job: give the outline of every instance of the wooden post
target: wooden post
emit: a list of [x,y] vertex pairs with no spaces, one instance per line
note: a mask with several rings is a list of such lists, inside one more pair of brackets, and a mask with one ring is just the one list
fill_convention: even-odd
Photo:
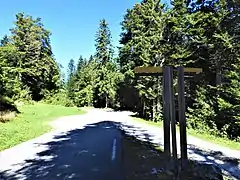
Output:
[[[164,121],[164,150],[166,157],[170,159],[171,155],[170,144],[170,119],[172,123],[172,143],[173,157],[177,159],[176,135],[175,118],[175,105],[173,92],[172,88],[173,82],[172,72],[171,67],[167,66],[163,68],[161,67],[138,67],[134,68],[135,73],[142,76],[161,76],[163,72],[163,99]],[[184,82],[184,73],[189,74],[195,73],[198,74],[202,72],[202,68],[185,68],[181,66],[177,68],[178,76],[178,100],[179,112],[180,134],[181,159],[182,166],[183,168],[183,164],[187,158],[187,140],[186,127],[185,106],[185,100],[184,95],[185,91]]]
[[180,140],[181,158],[181,164],[183,168],[183,164],[187,159],[187,142],[186,125],[185,108],[185,99],[184,95],[185,91],[184,82],[184,69],[181,65],[179,68],[178,66],[178,101],[179,111],[178,109],[179,114],[180,132]]
[[163,70],[163,100],[164,118],[164,152],[167,158],[170,159],[171,155],[170,150],[170,115],[169,117],[170,112],[169,99],[170,95],[169,91],[170,85],[170,67],[166,66]]
[[171,127],[172,143],[172,151],[173,161],[176,162],[177,158],[177,150],[176,133],[176,127],[175,110],[175,102],[174,98],[173,81],[173,69],[171,66],[170,73],[170,83],[169,81],[170,85],[169,92],[170,96],[169,100],[170,106],[170,115]]

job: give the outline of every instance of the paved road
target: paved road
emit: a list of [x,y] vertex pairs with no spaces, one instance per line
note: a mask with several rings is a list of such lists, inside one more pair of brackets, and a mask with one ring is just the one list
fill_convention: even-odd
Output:
[[[192,136],[188,135],[187,139],[188,147],[188,157],[201,163],[212,164],[220,168],[222,172],[233,177],[240,180],[240,151],[231,149],[199,139]],[[151,142],[159,145],[163,150],[163,132],[162,128],[154,127],[144,123],[140,123],[132,120],[129,115],[133,114],[130,112],[113,112],[102,112],[102,117],[107,117],[112,120],[121,124],[121,129],[123,129],[126,133],[134,136],[141,140]],[[180,155],[180,139],[177,135],[178,153]],[[92,114],[97,114],[94,109]]]
[[55,122],[55,126],[59,126],[56,131],[44,135],[38,138],[19,145],[0,153],[0,170],[2,171],[0,174],[0,179],[9,179],[48,180],[78,179],[81,180],[123,180],[121,149],[122,149],[121,144],[121,131],[116,127],[116,123],[109,121],[102,121],[95,117],[98,120],[92,121],[92,124],[84,125],[84,123],[79,123],[79,120],[83,121],[86,119],[91,123],[90,116],[81,117],[75,116],[72,121],[70,120],[69,122],[64,119]]
[[[240,150],[234,150],[220,146],[220,145],[215,144],[196,138],[192,136],[188,135],[187,139],[188,147],[188,157],[201,163],[212,164],[220,168],[222,172],[235,178],[240,180]],[[162,128],[154,127],[144,123],[140,123],[136,121],[134,121],[130,117],[121,119],[126,119],[122,123],[122,129],[128,134],[133,135],[139,139],[157,144],[163,149],[164,140],[163,139],[163,132]],[[178,155],[180,155],[180,139],[177,135]],[[129,113],[125,113],[126,117]]]
[[[53,180],[64,179],[76,179],[93,180],[97,179],[114,180],[123,180],[123,175],[121,159],[121,133],[118,126],[129,134],[133,135],[141,140],[153,142],[163,147],[163,132],[161,128],[154,127],[131,120],[129,116],[132,113],[126,112],[108,112],[100,110],[90,110],[88,114],[83,116],[77,116],[65,117],[53,122],[52,125],[56,130],[7,150],[0,152],[0,179],[7,179],[11,180],[20,179],[49,179]],[[240,164],[239,166],[240,155],[239,151],[236,151],[226,148],[189,136],[188,137],[188,154],[190,158],[203,163],[207,163],[216,165],[226,172],[240,180]],[[178,151],[179,149],[179,136],[178,138]]]

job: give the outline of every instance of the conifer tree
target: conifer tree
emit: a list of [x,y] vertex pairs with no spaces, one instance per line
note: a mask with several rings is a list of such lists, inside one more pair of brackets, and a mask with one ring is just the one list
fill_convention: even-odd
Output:
[[142,1],[140,4],[136,4],[133,9],[127,11],[127,13],[122,24],[123,31],[120,43],[124,46],[120,48],[120,52],[119,56],[121,69],[125,76],[125,82],[127,87],[133,86],[138,90],[138,95],[142,100],[140,104],[136,102],[135,106],[139,106],[138,110],[141,115],[148,118],[154,119],[160,116],[155,113],[160,111],[156,111],[156,109],[160,110],[160,96],[159,91],[160,87],[160,83],[156,84],[158,82],[158,78],[148,77],[138,77],[137,83],[134,79],[134,75],[133,68],[137,66],[158,66],[162,63],[161,53],[159,50],[159,43],[161,39],[162,35],[163,23],[163,10],[164,6],[159,1],[151,0],[146,1]]
[[111,39],[111,32],[108,26],[109,26],[105,19],[101,19],[103,20],[100,20],[99,28],[96,34],[96,40],[95,38],[96,43],[95,46],[96,48],[96,52],[95,56],[97,61],[98,62],[103,65],[104,65],[111,60],[113,55],[113,51]]
[[105,107],[107,108],[109,103],[114,99],[116,91],[116,83],[115,81],[119,78],[115,78],[115,76],[118,76],[118,73],[114,71],[116,70],[114,67],[115,65],[113,61],[113,47],[111,41],[111,33],[108,26],[108,24],[105,19],[101,20],[99,25],[99,29],[96,35],[96,53],[95,57],[97,65],[97,73],[98,81],[96,81],[94,92],[95,106],[101,107]]
[[68,75],[67,86],[68,96],[72,101],[74,98],[74,86],[76,79],[76,71],[75,64],[73,59],[70,59],[70,60],[68,64]]
[[40,18],[34,19],[30,16],[27,16],[22,13],[18,13],[16,16],[15,27],[11,30],[11,34],[10,38],[13,46],[17,49],[19,56],[18,60],[14,62],[16,67],[20,68],[18,72],[19,72],[18,77],[23,84],[23,87],[29,88],[30,94],[34,100],[41,100],[46,92],[54,90],[58,88],[60,84],[60,74],[59,69],[53,55],[50,42],[50,37],[51,33],[44,28]]

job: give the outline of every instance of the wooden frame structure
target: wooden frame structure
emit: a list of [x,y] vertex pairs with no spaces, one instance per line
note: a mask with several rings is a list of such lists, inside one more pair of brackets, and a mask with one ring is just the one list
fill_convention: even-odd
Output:
[[[137,67],[134,69],[135,73],[141,76],[163,76],[163,98],[164,120],[164,152],[169,159],[172,157],[175,163],[177,159],[177,152],[176,131],[176,127],[175,106],[173,86],[173,71],[177,71],[178,81],[178,100],[180,131],[180,139],[181,161],[181,166],[187,159],[187,134],[186,130],[185,99],[184,94],[185,90],[184,79],[184,75],[188,76],[194,73],[198,74],[202,72],[202,68],[185,68],[182,66],[180,66],[175,69],[171,66],[167,66],[163,67]],[[172,135],[172,141],[171,141],[170,136],[170,132]],[[171,151],[171,146],[170,141],[172,144],[172,154]],[[169,131],[171,126],[171,132]]]

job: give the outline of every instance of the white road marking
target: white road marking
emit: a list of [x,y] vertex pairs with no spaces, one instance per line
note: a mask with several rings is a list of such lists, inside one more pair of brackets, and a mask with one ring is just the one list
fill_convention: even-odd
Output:
[[111,160],[114,161],[115,160],[116,152],[116,139],[114,139],[112,149],[112,155]]

